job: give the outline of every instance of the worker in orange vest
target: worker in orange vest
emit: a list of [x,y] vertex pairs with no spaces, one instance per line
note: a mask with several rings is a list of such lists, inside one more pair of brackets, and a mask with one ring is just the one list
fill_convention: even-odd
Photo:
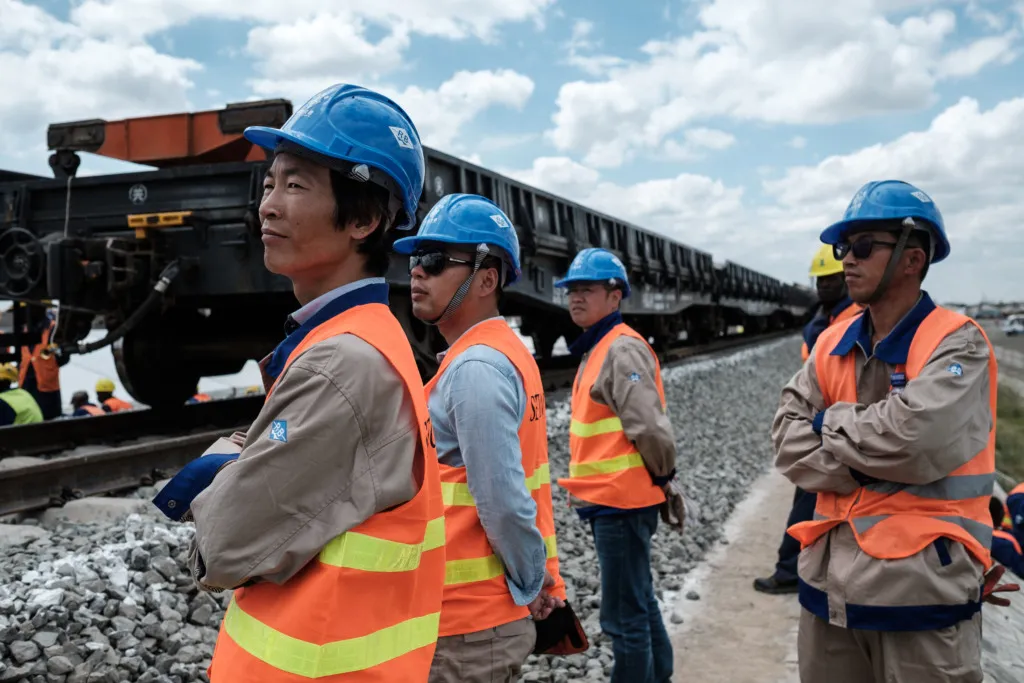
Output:
[[862,683],[981,682],[981,602],[1008,602],[992,593],[1014,587],[995,587],[1002,570],[990,572],[993,528],[988,503],[993,488],[997,374],[994,351],[982,329],[972,319],[935,305],[921,285],[929,266],[945,259],[950,251],[941,214],[930,196],[906,182],[890,180],[866,183],[856,194],[842,219],[820,235],[843,262],[849,295],[868,310],[821,333],[808,361],[784,389],[772,427],[778,469],[796,485],[818,494],[814,519],[793,525],[788,532],[801,542],[799,598],[802,606],[798,643],[800,677],[802,682]]
[[115,386],[113,381],[107,378],[102,378],[97,381],[95,388],[97,399],[103,411],[107,413],[111,413],[134,410],[134,406],[130,403],[114,396]]
[[[831,245],[822,245],[812,260],[809,275],[814,278],[819,302],[819,310],[803,330],[802,359],[806,361],[820,334],[828,327],[857,315],[863,310],[862,306],[854,303],[847,293],[842,262],[833,255]],[[796,593],[798,586],[797,563],[800,550],[800,543],[785,531],[778,550],[778,559],[772,576],[754,579],[753,585],[756,591],[771,594],[781,594]],[[811,520],[816,503],[816,495],[797,486],[786,525],[787,529],[798,522]]]
[[675,435],[668,417],[658,358],[643,336],[624,323],[619,310],[620,301],[631,294],[626,270],[620,260],[605,249],[587,248],[576,255],[565,277],[555,282],[555,287],[568,288],[569,313],[574,323],[585,331],[570,345],[570,351],[581,359],[572,392],[569,477],[557,480],[570,494],[570,503],[582,519],[591,525],[601,573],[600,621],[603,632],[611,638],[614,660],[611,682],[661,683],[672,679],[673,652],[654,593],[650,566],[651,543],[660,515],[667,522],[682,529],[685,514],[683,500],[675,480]]
[[426,681],[436,644],[444,577],[444,515],[439,473],[422,382],[408,339],[388,305],[389,230],[413,228],[426,168],[416,127],[397,103],[376,92],[350,84],[327,87],[295,111],[282,128],[247,127],[244,137],[272,154],[259,209],[267,270],[288,277],[301,307],[286,320],[284,341],[260,364],[267,393],[263,408],[247,433],[220,440],[170,481],[153,502],[170,517],[195,521],[195,539],[188,557],[192,575],[203,590],[233,589],[208,671],[211,683]]
[[510,220],[496,204],[478,195],[450,194],[442,198],[424,218],[417,235],[396,241],[394,250],[409,257],[412,309],[415,318],[437,327],[449,345],[436,374],[426,387],[445,500],[446,544],[446,578],[438,642],[429,679],[431,683],[510,683],[517,680],[523,664],[538,643],[537,625],[565,603],[565,585],[559,573],[549,473],[544,386],[534,357],[497,311],[501,290],[515,283],[521,275],[518,238]]
[[1024,552],[1020,543],[1014,535],[1012,525],[1007,523],[1010,517],[1008,510],[1001,500],[994,495],[990,499],[989,507],[994,529],[991,552],[993,559],[1001,564],[1018,576],[1024,579]]
[[86,391],[77,391],[73,393],[70,404],[73,410],[71,417],[100,416],[105,414],[104,410],[98,406],[90,402]]
[[33,346],[22,346],[18,381],[19,387],[33,395],[41,410],[45,420],[56,419],[62,412],[58,357],[54,354],[50,339],[56,327],[56,317],[52,311],[47,311],[41,332],[42,336],[39,342]]
[[207,402],[211,401],[210,395],[199,391],[199,388],[197,384],[196,389],[196,393],[186,401],[186,405],[190,405]]
[[1006,524],[1011,530],[1015,538],[1022,547],[1024,547],[1024,482],[1016,485],[1007,495],[1006,504],[1008,518]]

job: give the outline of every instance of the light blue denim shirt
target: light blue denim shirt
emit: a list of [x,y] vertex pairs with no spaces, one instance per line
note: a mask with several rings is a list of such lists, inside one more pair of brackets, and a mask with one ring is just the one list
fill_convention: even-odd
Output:
[[455,358],[439,379],[429,398],[428,407],[433,427],[439,462],[451,467],[466,467],[468,487],[476,503],[478,516],[492,548],[504,564],[506,581],[515,604],[523,606],[536,598],[542,588],[546,565],[546,547],[536,525],[537,506],[526,488],[518,431],[526,409],[526,394],[521,378],[511,361],[499,351],[483,345],[473,345]]

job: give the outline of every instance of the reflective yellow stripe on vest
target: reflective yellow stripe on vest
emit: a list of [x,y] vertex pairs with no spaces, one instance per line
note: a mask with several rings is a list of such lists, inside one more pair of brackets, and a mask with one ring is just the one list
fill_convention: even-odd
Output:
[[587,423],[572,419],[569,433],[578,437],[585,438],[618,432],[623,432],[623,428],[619,417],[611,417]]
[[422,553],[444,546],[445,540],[444,518],[440,517],[427,522],[424,539],[421,543],[407,544],[353,532],[347,532],[330,541],[319,553],[319,561],[326,565],[372,572],[400,572],[411,571],[419,567]]
[[[491,555],[486,557],[447,561],[445,567],[445,585],[454,585],[488,580],[502,576],[504,572],[504,565],[496,555]],[[557,547],[555,534],[544,538],[547,559],[557,556]]]
[[610,474],[633,468],[645,467],[643,459],[639,452],[634,452],[604,460],[586,463],[570,464],[570,477],[582,477],[596,475]]
[[440,612],[411,619],[364,636],[318,645],[296,639],[265,625],[243,611],[232,598],[224,618],[225,631],[238,646],[254,657],[279,670],[309,678],[318,678],[365,670],[377,666],[435,642],[440,618]]
[[[475,502],[466,483],[441,482],[443,502],[446,506],[476,507]],[[529,476],[525,478],[526,488],[532,493],[544,485],[550,485],[551,481],[549,463],[543,463]]]

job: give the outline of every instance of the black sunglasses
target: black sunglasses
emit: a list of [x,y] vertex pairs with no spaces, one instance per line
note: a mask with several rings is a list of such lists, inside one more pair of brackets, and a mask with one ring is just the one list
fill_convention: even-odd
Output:
[[466,265],[470,266],[475,265],[473,261],[453,257],[442,251],[423,251],[411,255],[409,259],[409,273],[418,266],[421,267],[428,276],[436,276],[440,274],[451,264]]
[[853,256],[860,261],[869,258],[876,246],[897,247],[897,242],[891,242],[881,241],[869,236],[865,236],[850,242],[841,242],[833,245],[833,253],[835,258],[841,261],[847,254],[852,252]]

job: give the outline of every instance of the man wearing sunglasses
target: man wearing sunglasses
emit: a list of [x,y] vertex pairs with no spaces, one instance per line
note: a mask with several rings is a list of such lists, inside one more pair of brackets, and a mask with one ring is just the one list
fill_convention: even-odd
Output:
[[651,542],[660,518],[681,530],[685,519],[684,502],[674,479],[676,455],[673,427],[668,417],[658,358],[643,336],[624,323],[619,310],[620,302],[632,293],[623,263],[606,249],[588,248],[576,255],[565,277],[555,282],[556,287],[567,288],[570,317],[584,331],[570,346],[570,353],[581,358],[572,393],[569,477],[557,481],[570,495],[570,503],[593,533],[601,574],[600,625],[612,642],[614,665],[610,679],[614,683],[663,683],[672,679],[673,652],[654,593],[651,571]]
[[818,494],[814,519],[793,525],[788,532],[801,542],[799,596],[802,607],[798,644],[801,681],[842,683],[981,682],[981,603],[1002,600],[990,594],[998,575],[989,575],[992,523],[988,507],[993,482],[996,399],[996,359],[985,334],[974,320],[935,305],[921,286],[929,267],[951,253],[942,216],[930,196],[908,183],[890,180],[867,183],[853,198],[842,220],[826,229],[820,237],[842,261],[849,294],[867,312],[822,331],[808,361],[784,389],[772,429],[777,468],[799,487]]
[[288,277],[300,306],[286,321],[285,338],[261,364],[267,400],[247,433],[223,439],[174,478],[154,501],[169,517],[194,519],[196,536],[188,558],[194,579],[203,590],[235,589],[220,629],[209,673],[212,683],[312,680],[379,681],[426,681],[436,640],[444,577],[444,525],[441,486],[421,379],[407,338],[388,306],[388,286],[383,277],[390,261],[386,230],[413,228],[424,175],[424,158],[415,126],[398,104],[378,93],[358,86],[334,85],[305,103],[280,129],[258,126],[245,129],[245,138],[272,154],[259,209],[267,270]]
[[[828,327],[858,315],[864,308],[854,303],[847,292],[842,262],[836,258],[831,245],[822,245],[813,258],[809,272],[810,277],[814,278],[819,304],[819,310],[803,329],[802,359],[806,361],[820,334]],[[800,549],[799,543],[785,532],[778,551],[778,559],[774,573],[770,577],[756,578],[753,584],[756,591],[771,594],[792,594],[798,591],[797,561]],[[790,513],[786,523],[787,528],[799,522],[812,519],[816,501],[816,494],[796,487]]]
[[521,274],[518,237],[510,220],[496,204],[478,195],[450,194],[441,199],[424,218],[417,235],[395,241],[394,251],[409,255],[413,315],[438,329],[449,344],[436,376],[425,386],[444,493],[446,533],[446,576],[439,637],[429,680],[433,683],[486,683],[517,680],[523,663],[537,644],[538,622],[565,605],[565,587],[558,570],[547,451],[547,433],[543,386],[535,359],[498,312],[501,290],[517,281]]

